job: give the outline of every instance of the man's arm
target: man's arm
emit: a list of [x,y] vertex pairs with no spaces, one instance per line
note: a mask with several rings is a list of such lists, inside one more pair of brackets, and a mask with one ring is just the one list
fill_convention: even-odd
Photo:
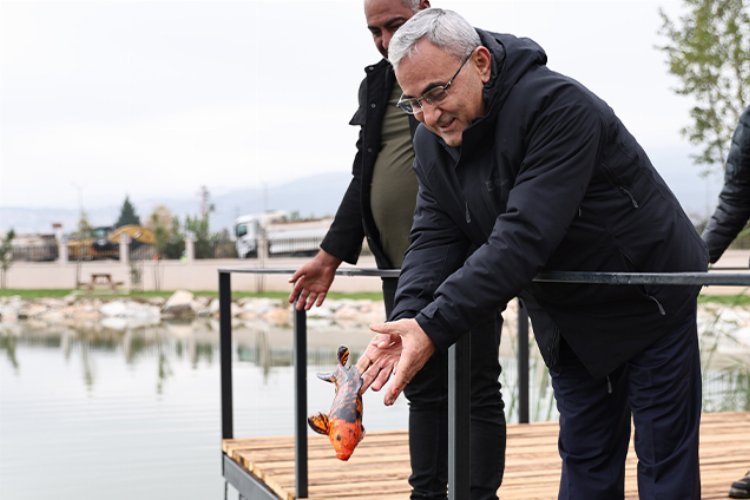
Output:
[[308,310],[314,305],[321,306],[335,277],[335,272],[343,260],[354,265],[359,257],[364,237],[361,196],[362,184],[362,172],[363,122],[356,118],[362,116],[362,110],[365,82],[363,82],[359,91],[360,108],[354,116],[350,124],[360,126],[359,138],[356,144],[357,149],[352,168],[352,178],[340,204],[331,226],[321,244],[321,248],[317,255],[298,269],[289,280],[294,286],[288,298],[290,303],[297,301],[296,308]]
[[393,311],[388,319],[392,321],[404,318],[412,318],[434,299],[434,293],[445,279],[463,264],[471,243],[461,230],[444,210],[431,192],[427,184],[421,178],[417,196],[415,211],[411,233],[411,242],[405,254],[400,273]]
[[537,113],[520,170],[510,191],[505,212],[498,216],[487,242],[475,251],[458,270],[446,279],[436,291],[434,300],[417,314],[416,320],[439,350],[445,350],[478,319],[503,306],[523,289],[543,267],[565,236],[572,221],[576,215],[598,161],[603,119],[585,94],[571,86],[559,91],[556,100]]
[[750,216],[750,106],[742,114],[738,125],[733,135],[725,171],[725,182],[719,197],[719,203],[708,224],[702,236],[708,247],[710,262],[715,263],[747,223]]
[[434,344],[413,318],[419,311],[433,300],[434,292],[443,280],[462,264],[471,243],[444,211],[424,183],[420,182],[416,203],[415,216],[411,234],[412,240],[406,253],[400,274],[394,307],[389,322],[371,325],[370,329],[377,333],[357,362],[357,367],[363,377],[362,393],[370,388],[375,391],[382,389],[394,373],[395,378],[386,392],[384,400],[386,405],[392,405],[405,386],[424,365],[435,351]]

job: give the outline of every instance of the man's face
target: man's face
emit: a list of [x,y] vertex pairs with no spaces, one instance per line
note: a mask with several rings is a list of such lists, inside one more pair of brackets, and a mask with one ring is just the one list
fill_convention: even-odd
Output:
[[[371,33],[376,47],[383,57],[387,59],[388,46],[393,35],[399,27],[405,23],[408,19],[414,15],[411,9],[405,6],[402,0],[365,0],[365,12],[368,28]],[[423,0],[420,4],[420,9],[429,7],[429,1]]]
[[[422,100],[422,108],[416,108],[415,118],[421,122],[431,131],[442,138],[450,146],[456,147],[461,145],[463,131],[476,119],[484,115],[483,88],[490,76],[491,55],[487,49],[480,46],[474,50],[466,64],[456,76],[447,92],[447,96],[440,103],[431,104]],[[436,86],[446,84],[460,66],[462,60],[446,52],[424,39],[418,42],[413,53],[401,60],[396,70],[396,77],[406,97],[419,97]]]

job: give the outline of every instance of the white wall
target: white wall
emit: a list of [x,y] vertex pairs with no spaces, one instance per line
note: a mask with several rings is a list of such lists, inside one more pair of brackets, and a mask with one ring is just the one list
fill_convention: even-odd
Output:
[[[283,274],[262,275],[233,273],[231,277],[232,289],[243,291],[288,291],[292,288],[288,281],[292,272],[305,262],[306,258],[268,259],[262,267],[257,259],[240,260],[236,259],[212,259],[188,261],[138,261],[133,266],[115,261],[95,261],[78,263],[42,262],[14,262],[6,275],[6,288],[31,289],[76,288],[77,275],[82,283],[90,283],[92,273],[109,273],[114,281],[123,283],[122,289],[131,288],[131,267],[137,267],[141,269],[142,285],[134,287],[148,291],[157,289],[166,290],[186,289],[193,290],[218,290],[218,268],[286,269],[291,271]],[[332,292],[381,291],[381,279],[373,277],[352,277],[340,276],[334,281]],[[357,268],[375,268],[374,258],[361,258]]]

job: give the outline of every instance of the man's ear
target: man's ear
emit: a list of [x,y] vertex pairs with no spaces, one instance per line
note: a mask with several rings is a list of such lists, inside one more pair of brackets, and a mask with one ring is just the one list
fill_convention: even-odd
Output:
[[419,10],[423,10],[431,7],[429,0],[420,0],[419,9]]
[[476,66],[478,71],[479,71],[482,82],[486,84],[489,80],[491,76],[491,67],[492,55],[486,47],[480,45],[480,46],[476,48],[472,57]]

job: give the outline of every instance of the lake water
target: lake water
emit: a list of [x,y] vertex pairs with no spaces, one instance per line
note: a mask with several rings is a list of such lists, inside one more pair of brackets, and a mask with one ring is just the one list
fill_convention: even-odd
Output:
[[[5,500],[82,499],[103,497],[111,500],[211,499],[238,498],[232,487],[225,489],[220,466],[220,392],[218,327],[215,321],[199,321],[188,324],[162,324],[154,326],[108,328],[102,325],[89,325],[84,329],[25,322],[0,324],[0,498]],[[293,435],[293,376],[291,364],[292,329],[275,327],[260,322],[235,326],[234,367],[235,436]],[[704,335],[705,405],[707,411],[750,410],[750,382],[747,346],[713,333]],[[334,366],[336,346],[348,343],[355,359],[371,335],[364,329],[309,321],[308,413],[328,410],[333,394],[331,386],[315,378],[315,372],[328,371]],[[407,406],[402,397],[393,408],[383,407],[381,394],[367,393],[365,401],[365,424],[368,430],[405,429],[407,421]],[[532,347],[531,374],[531,413],[533,421],[554,419],[556,415],[545,370]],[[512,355],[513,336],[503,333],[504,392],[510,421],[516,421],[515,360]],[[716,330],[717,321],[702,321]],[[718,344],[735,346],[728,350],[716,348]]]

